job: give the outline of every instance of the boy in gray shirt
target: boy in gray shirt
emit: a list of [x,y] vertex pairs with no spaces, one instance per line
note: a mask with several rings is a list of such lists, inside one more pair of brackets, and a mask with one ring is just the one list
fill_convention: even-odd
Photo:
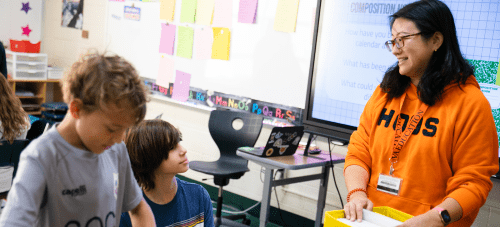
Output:
[[134,68],[127,62],[118,56],[88,55],[81,61],[74,63],[71,70],[62,81],[64,100],[68,104],[69,110],[63,121],[32,142],[21,154],[19,168],[8,196],[6,206],[0,217],[0,226],[119,226],[121,212],[129,211],[134,226],[155,226],[154,218],[150,208],[143,199],[141,191],[133,175],[127,150],[121,138],[127,128],[138,123],[144,118],[146,98],[145,89]]

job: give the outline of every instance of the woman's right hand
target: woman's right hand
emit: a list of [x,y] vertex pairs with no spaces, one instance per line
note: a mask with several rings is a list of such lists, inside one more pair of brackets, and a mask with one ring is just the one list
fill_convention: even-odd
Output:
[[373,209],[373,205],[372,201],[368,199],[366,193],[362,191],[357,191],[359,192],[354,192],[350,197],[350,201],[344,206],[344,210],[346,218],[347,219],[353,221],[358,220],[358,222],[361,222],[362,218],[362,210],[365,209],[372,211]]

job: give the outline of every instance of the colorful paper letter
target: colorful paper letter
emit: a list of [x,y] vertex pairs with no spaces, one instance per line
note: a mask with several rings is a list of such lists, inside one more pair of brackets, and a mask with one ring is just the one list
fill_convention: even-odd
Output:
[[189,27],[181,26],[179,26],[178,36],[177,49],[177,56],[186,58],[191,59],[192,57],[193,42],[194,32],[193,28]]
[[183,102],[187,101],[189,94],[189,88],[191,75],[187,73],[177,70],[176,71],[176,76],[173,89],[172,99]]
[[211,25],[214,11],[214,1],[216,0],[198,0],[197,4],[196,17],[196,24],[209,26]]
[[168,20],[166,21],[171,22],[174,20],[175,4],[175,0],[160,0],[160,19],[163,20]]
[[172,82],[174,70],[174,60],[167,57],[162,56],[160,59],[159,67],[158,76],[156,80],[156,84],[165,88],[169,88],[169,83]]
[[213,26],[218,27],[222,27],[231,28],[232,26],[232,4],[233,0],[215,0]]
[[197,4],[197,0],[182,0],[181,11],[181,15],[180,22],[182,23],[186,22],[187,23],[194,23],[195,17],[196,8]]
[[194,58],[200,60],[204,60],[211,59],[212,52],[213,36],[213,30],[209,28],[197,28],[196,30],[195,28],[194,49]]
[[243,23],[255,23],[256,14],[257,10],[258,0],[240,0],[239,7],[238,22]]
[[171,55],[173,55],[174,51],[175,35],[176,29],[176,25],[168,24],[162,24],[160,43],[159,53],[165,53]]
[[227,28],[215,28],[214,26],[213,31],[214,39],[212,49],[212,59],[214,59],[229,60],[230,40],[230,30]]
[[295,32],[299,2],[299,0],[279,0],[276,13],[274,25],[274,30],[278,31],[287,32]]

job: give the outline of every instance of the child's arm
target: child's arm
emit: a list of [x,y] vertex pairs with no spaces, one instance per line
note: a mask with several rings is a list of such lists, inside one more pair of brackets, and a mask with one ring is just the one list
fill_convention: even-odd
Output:
[[0,226],[35,226],[43,199],[46,195],[46,183],[43,169],[34,156],[26,154],[32,153],[26,150],[21,155],[18,170],[12,186],[8,194],[6,207],[2,210],[2,214],[0,218]]
[[140,227],[138,226],[144,227],[148,226],[149,227],[154,227],[155,225],[155,220],[152,212],[151,209],[144,199],[142,199],[140,203],[133,209],[129,211],[129,214],[132,224],[133,227]]

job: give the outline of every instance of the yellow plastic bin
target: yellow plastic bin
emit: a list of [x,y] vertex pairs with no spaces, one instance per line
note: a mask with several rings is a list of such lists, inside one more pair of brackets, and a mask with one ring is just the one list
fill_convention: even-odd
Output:
[[[383,206],[379,207],[374,207],[372,211],[399,221],[403,222],[409,219],[413,216],[398,210],[385,206]],[[339,218],[345,218],[344,210],[331,210],[333,211],[328,211],[325,213],[324,226],[325,227],[349,227],[349,226],[339,221],[336,220]]]

